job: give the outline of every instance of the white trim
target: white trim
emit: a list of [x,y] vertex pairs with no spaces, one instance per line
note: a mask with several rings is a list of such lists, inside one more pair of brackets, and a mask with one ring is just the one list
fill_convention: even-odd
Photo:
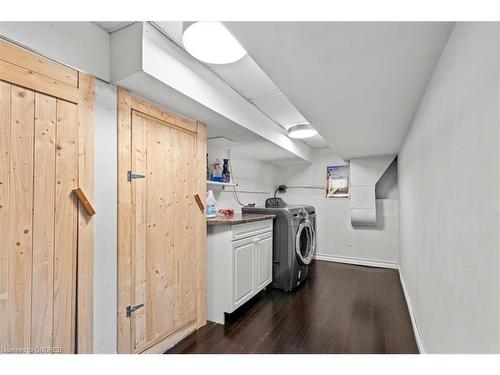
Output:
[[413,309],[412,305],[404,280],[401,269],[399,271],[400,281],[404,294],[409,313],[411,320],[412,325],[414,334],[416,341],[419,353],[422,354],[426,354],[422,339],[415,315]]
[[397,263],[366,259],[349,257],[339,256],[324,254],[318,254],[316,253],[313,258],[318,260],[343,263],[359,265],[375,267],[394,269],[399,269],[399,265]]

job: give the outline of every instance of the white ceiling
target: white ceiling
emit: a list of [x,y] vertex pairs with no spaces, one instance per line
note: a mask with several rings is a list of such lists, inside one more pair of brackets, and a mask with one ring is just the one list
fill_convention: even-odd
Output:
[[[251,55],[247,55],[235,63],[221,65],[215,64],[205,64],[221,79],[225,82],[278,125],[286,130],[293,125],[307,121],[281,91],[252,58]],[[178,21],[160,21],[152,23],[160,29],[172,39],[180,46],[182,46],[183,23]],[[318,135],[302,140],[312,147],[319,148],[329,147],[322,137]]]
[[136,21],[95,21],[93,23],[103,29],[109,33],[111,33],[119,30],[130,25],[131,24],[135,22]]
[[451,31],[455,23],[435,22],[224,22],[226,26],[247,50],[249,54],[309,122],[316,128],[331,147],[345,159],[367,156],[395,154],[399,151],[401,144]]

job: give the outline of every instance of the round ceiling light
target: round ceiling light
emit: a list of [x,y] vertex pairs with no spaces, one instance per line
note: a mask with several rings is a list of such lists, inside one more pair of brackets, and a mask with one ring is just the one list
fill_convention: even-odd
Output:
[[209,64],[228,64],[238,61],[246,55],[246,51],[227,29],[219,22],[194,22],[185,29],[183,35],[183,44],[186,50],[195,58]]
[[317,132],[310,124],[304,123],[305,124],[300,124],[292,126],[288,129],[288,134],[290,138],[308,138],[313,136],[317,134]]

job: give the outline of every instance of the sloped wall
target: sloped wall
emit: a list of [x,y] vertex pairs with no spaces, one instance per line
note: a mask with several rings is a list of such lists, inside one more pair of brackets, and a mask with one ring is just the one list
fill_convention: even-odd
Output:
[[467,22],[457,24],[445,49],[398,157],[398,178],[401,224],[401,250],[400,254],[401,272],[425,351],[429,353],[500,353],[500,117],[500,23],[473,23]]

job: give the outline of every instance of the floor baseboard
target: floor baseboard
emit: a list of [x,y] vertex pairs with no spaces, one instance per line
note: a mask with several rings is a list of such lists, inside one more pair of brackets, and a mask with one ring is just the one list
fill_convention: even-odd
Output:
[[360,265],[374,267],[394,269],[399,269],[399,265],[396,263],[387,262],[371,260],[366,259],[337,256],[325,254],[315,254],[314,259],[318,260],[336,262],[350,264]]
[[409,295],[406,286],[403,276],[400,268],[399,273],[400,281],[408,309],[412,325],[415,338],[419,353],[424,354],[426,353],[418,326]]

